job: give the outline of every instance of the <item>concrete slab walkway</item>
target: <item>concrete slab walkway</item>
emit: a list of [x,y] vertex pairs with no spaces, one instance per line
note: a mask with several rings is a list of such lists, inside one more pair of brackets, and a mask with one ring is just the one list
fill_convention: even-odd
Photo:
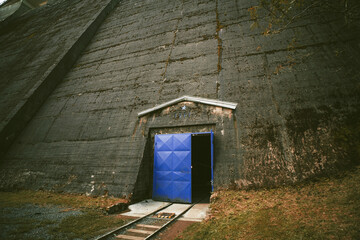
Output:
[[[161,202],[150,200],[145,200],[141,202],[133,204],[129,206],[130,211],[122,214],[120,214],[124,216],[141,217],[146,215],[169,204],[168,202]],[[205,203],[200,203],[194,205],[190,210],[186,212],[183,216],[179,218],[179,220],[190,221],[200,222],[205,219],[209,212],[209,204]],[[177,215],[179,214],[192,204],[175,203],[170,206],[160,211],[161,212],[174,213]]]
[[209,214],[210,210],[210,204],[208,203],[198,203],[200,204],[196,204],[179,219],[179,220],[192,221],[200,222],[204,220]]
[[145,200],[141,202],[130,205],[129,208],[130,211],[122,214],[121,215],[125,216],[138,217],[142,217],[148,214],[169,204],[168,202],[164,202],[154,201],[150,199],[149,200]]

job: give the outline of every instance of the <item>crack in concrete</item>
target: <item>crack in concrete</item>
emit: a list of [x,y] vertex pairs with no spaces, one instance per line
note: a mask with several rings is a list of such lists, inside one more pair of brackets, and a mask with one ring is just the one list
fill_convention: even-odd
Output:
[[171,55],[175,44],[177,32],[178,32],[178,25],[180,21],[181,20],[178,20],[176,26],[176,31],[175,29],[174,34],[172,42],[170,49],[170,50],[167,60],[166,60],[164,72],[160,75],[163,76],[163,81],[167,80],[166,79],[166,74],[168,65],[170,61]]
[[69,96],[66,100],[66,101],[60,110],[56,115],[52,116],[49,117],[52,118],[53,118],[49,128],[47,130],[44,136],[43,141],[45,142],[48,137],[49,134],[54,125],[55,122],[62,113],[66,107],[68,102],[69,102],[70,98]]
[[[175,45],[176,37],[177,37],[178,29],[179,24],[182,19],[183,18],[179,18],[176,24],[176,27],[174,33],[173,39],[171,45],[169,54],[165,64],[165,68],[163,73],[161,74],[162,78],[162,83],[166,82],[166,76],[167,68],[169,64],[173,49]],[[161,87],[158,92],[158,96],[159,96],[158,100],[162,99],[161,98],[162,91],[164,90],[164,84],[162,84]],[[183,15],[184,3],[184,1],[182,1],[181,8],[181,16]]]
[[[176,37],[178,30],[178,25],[180,21],[180,19],[179,19],[176,25],[176,30],[174,31],[174,35],[170,50],[168,57],[165,63],[165,68],[162,74],[161,73],[162,79],[162,83],[166,82],[167,80],[166,76],[167,68],[169,64],[173,48],[174,48]],[[162,84],[160,89],[159,90],[158,94],[159,98],[157,99],[161,99],[161,95],[163,90],[164,90],[164,84]]]

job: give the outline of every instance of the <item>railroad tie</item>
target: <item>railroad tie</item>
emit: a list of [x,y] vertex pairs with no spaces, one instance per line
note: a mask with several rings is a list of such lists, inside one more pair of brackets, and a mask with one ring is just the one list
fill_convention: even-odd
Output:
[[153,233],[154,231],[145,230],[135,229],[129,229],[126,231],[134,233],[148,234],[149,235]]
[[127,235],[117,235],[116,238],[119,239],[135,240],[144,240],[144,237],[131,236]]
[[151,225],[141,224],[137,224],[137,227],[141,228],[145,228],[152,229],[156,230],[161,228],[161,226]]

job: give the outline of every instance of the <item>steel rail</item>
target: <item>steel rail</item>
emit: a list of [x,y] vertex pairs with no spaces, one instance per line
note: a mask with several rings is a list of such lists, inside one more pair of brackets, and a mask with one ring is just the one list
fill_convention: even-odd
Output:
[[174,203],[170,203],[166,205],[160,208],[159,208],[152,212],[142,217],[138,218],[133,221],[126,224],[103,235],[93,240],[102,240],[107,238],[108,237],[109,237],[117,232],[121,231],[130,226],[138,222],[143,219],[152,215],[157,212],[162,210],[172,205]]
[[161,231],[168,225],[175,221],[178,218],[188,211],[188,210],[194,206],[196,204],[192,204],[189,206],[183,211],[168,222],[162,226],[157,230],[148,236],[143,239],[145,240],[149,239]]

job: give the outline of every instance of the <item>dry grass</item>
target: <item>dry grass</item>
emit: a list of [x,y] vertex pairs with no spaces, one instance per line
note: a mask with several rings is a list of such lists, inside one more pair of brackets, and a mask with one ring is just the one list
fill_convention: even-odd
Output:
[[231,190],[225,190],[214,192],[211,205],[212,215],[205,222],[194,225],[188,228],[179,239],[285,239],[360,239],[360,170],[358,166],[354,171],[345,173],[342,177],[320,179],[319,181],[295,186],[266,190],[235,191]]
[[116,216],[105,216],[97,212],[91,211],[79,216],[72,216],[68,217],[62,221],[59,225],[50,229],[49,234],[54,236],[59,239],[64,239],[64,236],[69,239],[89,239],[98,236],[107,232],[116,227],[122,226],[130,220],[123,219]]
[[44,191],[39,191],[23,190],[25,191],[11,192],[0,192],[0,207],[14,207],[26,204],[49,205],[55,205],[80,209],[82,208],[87,209],[104,209],[109,206],[122,202],[127,204],[128,201],[124,199],[107,197],[91,197],[83,195],[75,194],[61,194],[52,192]]

